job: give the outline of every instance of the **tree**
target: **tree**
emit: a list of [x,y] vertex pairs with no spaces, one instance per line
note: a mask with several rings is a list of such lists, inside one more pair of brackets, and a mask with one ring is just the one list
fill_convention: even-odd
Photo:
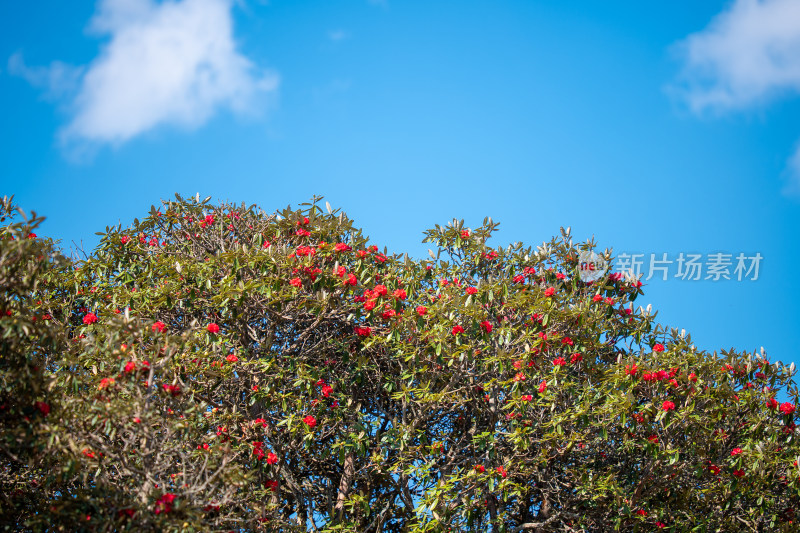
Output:
[[[255,207],[176,197],[129,227],[107,227],[95,251],[83,260],[67,261],[51,241],[31,236],[39,219],[14,223],[11,200],[4,200],[0,256],[2,350],[0,520],[7,529],[62,531],[505,531],[789,531],[797,517],[798,487],[795,368],[768,362],[764,355],[730,351],[710,354],[693,346],[690,336],[660,326],[650,311],[632,308],[642,283],[611,273],[590,284],[577,277],[578,255],[596,245],[573,243],[568,230],[540,247],[491,248],[486,244],[498,225],[489,219],[472,230],[459,221],[424,233],[437,250],[423,261],[378,250],[341,211],[321,208],[320,199],[270,215]],[[775,397],[782,389],[792,400],[779,404]]]

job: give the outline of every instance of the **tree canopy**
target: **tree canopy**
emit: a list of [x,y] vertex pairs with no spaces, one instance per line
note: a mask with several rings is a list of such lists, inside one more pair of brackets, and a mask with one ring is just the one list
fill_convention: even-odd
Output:
[[259,208],[177,196],[128,227],[108,227],[90,255],[70,260],[52,240],[34,234],[42,219],[20,217],[9,198],[2,200],[0,238],[0,522],[6,530],[59,531],[303,531],[416,532],[461,531],[792,531],[800,496],[794,367],[768,361],[765,354],[732,350],[710,353],[693,346],[690,336],[659,325],[654,312],[633,307],[642,283],[611,272],[590,283],[577,274],[579,254],[596,248],[594,242],[574,243],[568,230],[541,246],[491,247],[489,241],[498,224],[489,219],[472,229],[459,220],[424,232],[432,256],[418,260],[374,246],[344,213],[315,200],[269,214]]

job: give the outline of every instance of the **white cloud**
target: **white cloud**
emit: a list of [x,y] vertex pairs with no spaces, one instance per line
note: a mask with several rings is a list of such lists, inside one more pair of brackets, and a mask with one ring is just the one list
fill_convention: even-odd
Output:
[[26,64],[21,53],[15,53],[8,59],[8,70],[11,75],[21,77],[35,87],[43,90],[46,99],[58,101],[75,93],[79,85],[83,69],[57,61],[52,62],[49,67],[32,67]]
[[[257,97],[277,90],[278,75],[258,70],[253,63],[236,50],[232,29],[231,0],[166,0],[160,3],[153,0],[101,0],[89,28],[91,33],[111,37],[80,78],[77,93],[67,103],[72,117],[61,133],[63,141],[119,144],[161,125],[175,125],[193,129],[203,124],[220,108],[229,108],[240,113],[258,111]],[[18,74],[39,86],[35,80],[57,78],[54,65],[46,69],[31,69],[12,56],[10,63],[19,62]]]
[[[762,106],[781,97],[796,96],[800,91],[800,0],[734,0],[728,9],[717,15],[705,29],[689,36],[677,45],[684,62],[679,85],[672,88],[696,113],[746,110]],[[787,163],[788,185],[784,191],[789,194],[800,194],[800,145]]]
[[684,84],[681,91],[692,109],[697,112],[708,110],[723,111],[729,109],[742,109],[763,103],[778,96],[800,92],[800,2],[796,0],[736,0],[727,10],[717,15],[703,31],[691,35],[678,45],[685,60],[685,66],[682,76]]
[[349,35],[346,31],[339,29],[328,32],[328,37],[331,41],[336,42],[341,41],[349,37]]
[[783,191],[784,194],[791,196],[796,196],[800,197],[800,142],[795,150],[794,154],[789,159],[785,171],[785,185]]
[[335,79],[330,82],[322,86],[312,89],[312,94],[314,102],[319,105],[327,104],[337,97],[337,96],[347,92],[353,84],[350,79]]

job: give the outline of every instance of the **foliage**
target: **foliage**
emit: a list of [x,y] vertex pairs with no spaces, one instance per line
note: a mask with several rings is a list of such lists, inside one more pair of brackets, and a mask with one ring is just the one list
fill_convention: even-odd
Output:
[[[594,243],[573,244],[568,231],[534,250],[518,244],[493,250],[486,243],[498,225],[490,220],[471,230],[458,221],[425,232],[437,251],[424,261],[378,251],[343,213],[312,203],[270,215],[256,208],[176,197],[131,226],[107,228],[94,252],[83,261],[68,261],[49,240],[31,236],[40,219],[16,222],[10,199],[4,199],[0,247],[0,348],[0,461],[0,521],[9,529],[60,531],[580,531],[789,531],[797,517],[798,481],[794,368],[768,362],[763,354],[705,352],[692,345],[690,337],[656,324],[655,315],[631,304],[642,291],[639,281],[610,274],[591,284],[579,280],[577,257]],[[779,405],[774,396],[781,390],[794,400]]]

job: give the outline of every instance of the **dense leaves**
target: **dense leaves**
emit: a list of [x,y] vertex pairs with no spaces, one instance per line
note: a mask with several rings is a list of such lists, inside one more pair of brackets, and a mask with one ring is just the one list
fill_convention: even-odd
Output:
[[653,313],[631,305],[642,289],[639,281],[611,273],[591,284],[577,276],[579,254],[595,244],[573,244],[568,231],[537,248],[491,248],[487,242],[498,225],[489,220],[471,230],[458,221],[425,232],[434,249],[429,260],[416,260],[377,249],[344,214],[315,202],[269,215],[257,208],[176,197],[129,227],[109,227],[91,256],[70,262],[48,240],[31,235],[40,219],[16,221],[10,200],[4,200],[0,255],[2,358],[0,362],[0,521],[9,529],[67,531],[506,531],[789,531],[797,518],[798,488],[794,370],[759,355],[733,351],[710,354],[694,347],[689,336],[658,326]]

